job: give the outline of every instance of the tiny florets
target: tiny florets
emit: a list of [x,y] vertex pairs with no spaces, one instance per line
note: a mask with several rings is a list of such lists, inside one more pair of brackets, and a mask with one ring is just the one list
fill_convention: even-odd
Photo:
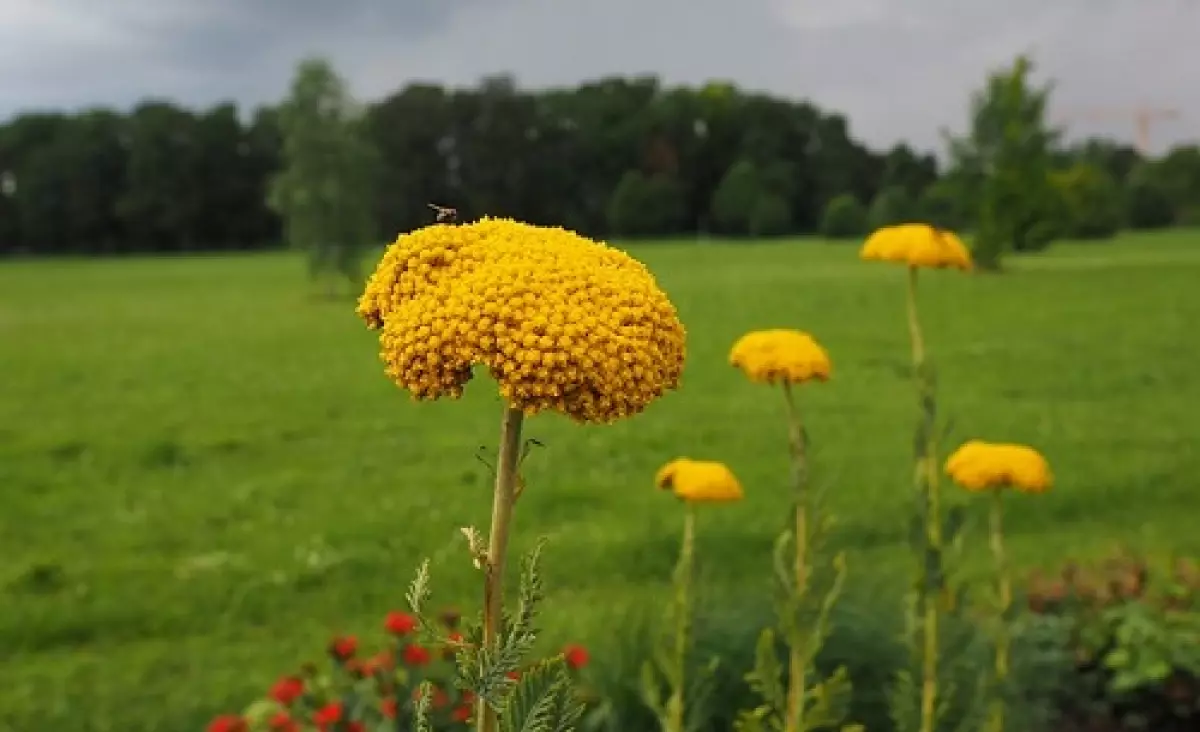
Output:
[[958,448],[946,461],[945,469],[947,474],[964,489],[975,492],[1005,488],[1013,488],[1021,492],[1032,493],[1046,492],[1052,487],[1053,477],[1046,459],[1035,449],[1025,445],[1005,443],[991,443],[972,439]]
[[723,503],[741,500],[744,494],[740,483],[730,468],[723,463],[712,461],[698,461],[683,457],[671,461],[660,468],[655,477],[655,484],[659,489],[670,491],[679,499],[692,503]]
[[959,237],[951,231],[939,229],[928,224],[910,223],[885,227],[877,230],[870,235],[861,249],[860,256],[863,260],[885,261],[901,263],[916,268],[947,268],[970,270],[973,266],[969,250]]
[[832,367],[828,353],[808,334],[798,330],[775,329],[746,333],[732,347],[729,358],[731,365],[742,370],[750,381],[760,383],[800,383],[812,380],[826,381],[830,378]]
[[399,237],[388,249],[359,300],[357,312],[371,328],[381,329],[381,352],[388,376],[418,399],[460,396],[476,365],[487,366],[507,403],[529,414],[552,409],[581,422],[610,422],[642,411],[648,404],[679,383],[685,354],[685,331],[672,304],[643,265],[622,252],[563,229],[533,226],[509,220],[487,218],[465,225],[436,224]]

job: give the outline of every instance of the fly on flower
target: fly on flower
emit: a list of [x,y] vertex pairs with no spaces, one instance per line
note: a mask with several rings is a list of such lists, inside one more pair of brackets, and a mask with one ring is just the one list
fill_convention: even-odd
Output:
[[451,207],[444,207],[428,202],[427,206],[432,210],[436,212],[436,222],[440,223],[447,222],[453,223],[457,216],[457,210]]

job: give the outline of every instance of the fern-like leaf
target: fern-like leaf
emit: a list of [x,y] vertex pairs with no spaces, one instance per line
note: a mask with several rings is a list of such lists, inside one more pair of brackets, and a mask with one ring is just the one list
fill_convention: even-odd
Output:
[[831,676],[808,690],[804,717],[806,730],[825,730],[839,728],[848,715],[853,691],[850,675],[845,667],[839,667]]
[[418,694],[414,710],[414,732],[433,732],[431,712],[433,689],[431,682],[423,681],[418,688]]
[[501,714],[501,729],[505,732],[573,732],[585,709],[575,696],[564,662],[560,657],[534,665],[524,673],[510,696]]
[[777,653],[775,632],[770,628],[764,628],[760,634],[756,645],[754,669],[746,677],[748,684],[763,700],[769,706],[776,709],[783,709],[786,701],[786,693],[782,682],[783,669]]
[[420,640],[431,645],[441,641],[433,629],[438,627],[429,620],[425,613],[425,608],[431,596],[430,560],[426,558],[421,562],[413,579],[406,593],[406,600],[410,609],[418,622],[417,628]]

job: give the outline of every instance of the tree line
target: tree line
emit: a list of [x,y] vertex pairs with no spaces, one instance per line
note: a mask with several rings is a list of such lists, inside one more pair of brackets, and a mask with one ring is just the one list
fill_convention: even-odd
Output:
[[[0,126],[0,252],[46,255],[253,249],[310,239],[307,249],[338,236],[378,241],[432,221],[429,202],[455,207],[465,219],[489,214],[569,227],[597,237],[764,236],[804,233],[857,237],[873,227],[905,220],[924,220],[994,238],[999,248],[1036,249],[1056,237],[1105,237],[1120,229],[1200,224],[1200,146],[1178,146],[1160,158],[1148,159],[1129,146],[1098,139],[1067,147],[1043,119],[1049,90],[1030,86],[1027,59],[992,74],[968,105],[969,131],[960,139],[948,139],[949,164],[902,144],[876,151],[851,137],[846,118],[806,102],[747,92],[718,81],[698,87],[665,87],[654,77],[606,78],[569,89],[526,91],[505,76],[485,79],[473,89],[414,83],[371,105],[354,106],[328,65],[318,60],[302,63],[288,101],[244,115],[231,103],[196,112],[164,101],[146,101],[127,113],[101,109],[73,113],[23,113]],[[358,208],[350,219],[321,228],[312,212],[319,208]]]

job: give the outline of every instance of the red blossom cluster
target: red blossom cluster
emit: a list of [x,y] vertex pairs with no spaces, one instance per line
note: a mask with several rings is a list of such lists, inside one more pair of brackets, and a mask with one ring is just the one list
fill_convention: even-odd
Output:
[[[453,661],[464,640],[459,630],[459,613],[450,610],[440,613],[439,643],[433,649],[417,642],[418,619],[401,611],[388,612],[382,624],[390,640],[385,649],[370,656],[361,656],[357,637],[350,635],[333,637],[325,648],[332,663],[332,672],[323,676],[313,664],[306,665],[299,673],[283,676],[270,687],[264,713],[252,711],[242,715],[222,715],[211,721],[207,732],[366,732],[402,715],[413,715],[422,683],[429,682],[433,690],[430,706],[435,730],[469,730],[476,700],[472,693],[453,688]],[[567,645],[561,653],[568,667],[576,671],[588,664],[589,656],[583,645]],[[343,700],[352,695],[361,701],[350,710]],[[517,680],[519,672],[509,675]]]

